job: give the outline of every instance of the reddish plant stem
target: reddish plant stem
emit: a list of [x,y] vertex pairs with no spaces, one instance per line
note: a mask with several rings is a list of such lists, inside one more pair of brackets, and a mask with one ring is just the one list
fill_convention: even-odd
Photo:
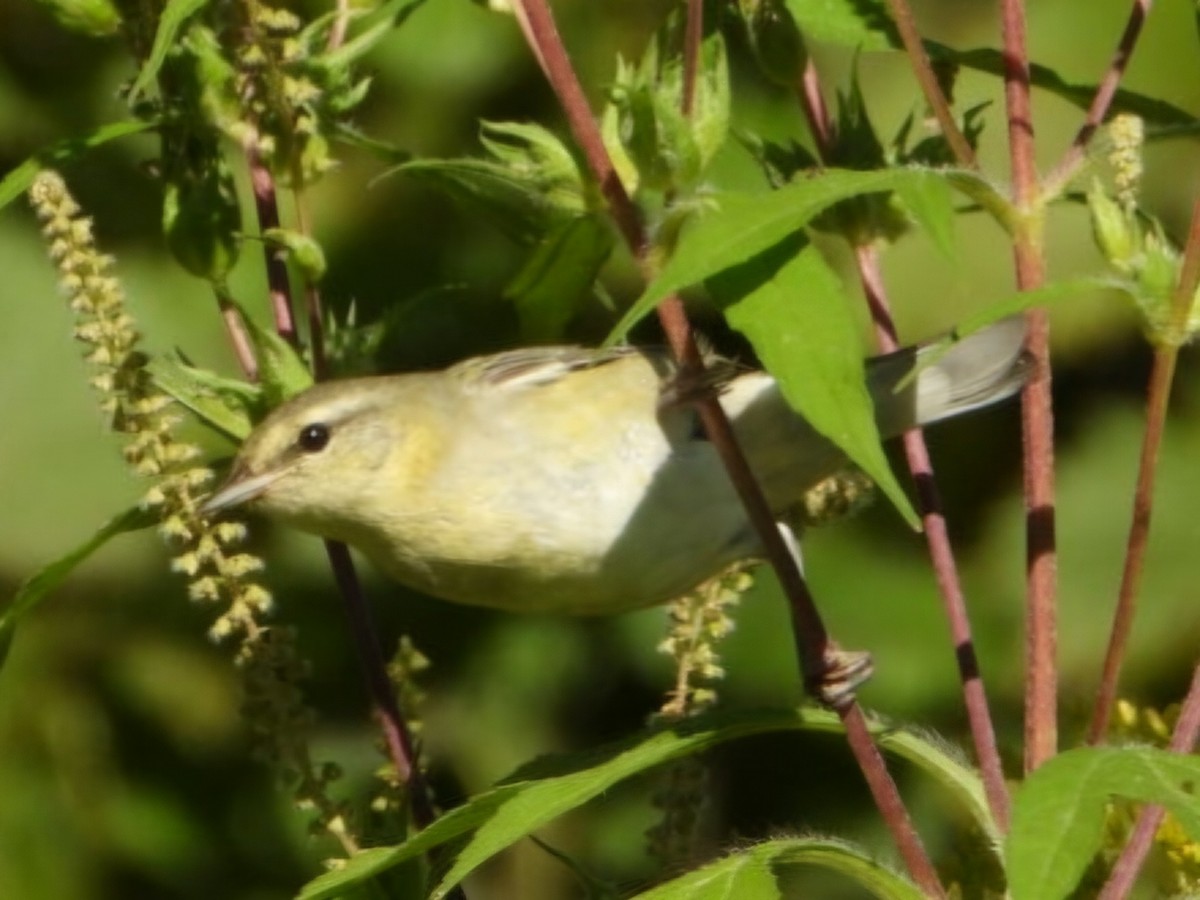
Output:
[[[265,262],[271,305],[276,331],[294,347],[300,346],[292,309],[287,267],[282,253],[266,244]],[[263,162],[257,148],[257,132],[246,139],[243,147],[246,158],[259,227],[262,232],[281,227],[274,179],[270,171]]]
[[416,763],[416,753],[411,736],[399,711],[395,693],[378,639],[370,607],[362,590],[349,550],[344,543],[326,539],[324,545],[341,594],[344,598],[347,615],[359,653],[360,663],[378,714],[387,750],[400,780],[406,785],[414,822],[420,829],[428,826],[436,817],[427,786]]
[[351,9],[350,0],[335,0],[335,8],[334,17],[326,44],[326,51],[335,50],[343,44],[345,39],[352,10]]
[[646,237],[639,212],[621,181],[604,144],[599,128],[595,124],[588,102],[568,57],[552,16],[544,0],[518,0],[514,4],[526,38],[541,65],[565,115],[574,140],[583,152],[589,170],[597,182],[620,233],[640,264],[646,255]]
[[1086,148],[1107,114],[1154,0],[1134,0],[1125,27],[1109,65],[1098,87],[1084,121],[1064,155],[1045,180],[1044,191],[1049,196],[1055,196],[1062,190],[1083,162]]
[[1133,511],[1120,587],[1100,682],[1087,735],[1088,744],[1100,744],[1105,738],[1117,696],[1120,672],[1131,631],[1149,535],[1157,464],[1165,422],[1170,390],[1176,366],[1177,347],[1159,346],[1155,352],[1148,390],[1146,423],[1133,502]]
[[[1057,637],[1056,597],[1057,567],[1053,455],[1053,417],[1049,362],[1049,325],[1047,311],[1040,309],[1027,313],[1028,330],[1027,349],[1033,359],[1032,373],[1022,393],[1022,415],[1025,468],[1027,581],[1026,632],[1025,771],[1031,772],[1057,752],[1056,663]],[[1019,250],[1018,273],[1040,268],[1040,257],[1035,264],[1027,260],[1037,257],[1036,249]],[[1026,290],[1041,281],[1028,281]]]
[[1180,344],[1186,339],[1186,324],[1200,277],[1200,200],[1194,206],[1179,282],[1173,294],[1168,333],[1160,338],[1155,350],[1147,397],[1147,415],[1133,504],[1133,511],[1122,578],[1100,682],[1087,737],[1089,744],[1101,743],[1106,735],[1118,692],[1120,670],[1131,633],[1150,528],[1158,459]]
[[888,0],[888,4],[908,56],[913,72],[953,154],[960,165],[972,169],[979,167],[973,150],[954,118],[953,113],[934,72],[924,46],[911,8],[906,0]]
[[683,53],[683,81],[681,101],[681,112],[689,118],[693,112],[699,66],[699,59],[703,33],[703,0],[687,0],[687,6]]
[[[1129,840],[1115,863],[1108,880],[1098,895],[1097,900],[1121,900],[1129,896],[1165,814],[1162,806],[1151,804],[1142,809]],[[1172,753],[1187,754],[1193,752],[1200,737],[1200,664],[1194,668],[1191,684],[1182,706],[1169,746]]]
[[257,383],[259,376],[259,369],[253,345],[248,335],[239,310],[227,293],[224,287],[220,287],[216,290],[218,307],[239,366],[249,381]]
[[[830,654],[835,651],[798,566],[780,532],[719,402],[714,398],[698,403],[698,412],[709,437],[720,454],[789,601],[797,645],[808,684],[821,680],[828,672]],[[572,132],[606,200],[619,230],[644,271],[648,271],[648,241],[637,209],[616,174],[545,0],[516,0],[523,14],[524,28],[560,102]],[[898,791],[870,735],[863,714],[852,696],[836,708],[846,727],[849,744],[913,879],[932,897],[944,897],[934,869],[909,818]],[[670,346],[684,368],[704,368],[680,298],[672,296],[660,303],[658,314]]]
[[[1053,431],[1048,315],[1043,308],[1029,311],[1027,347],[1033,359],[1032,373],[1022,393],[1026,514],[1027,586],[1026,631],[1025,770],[1030,772],[1054,754],[1057,748],[1056,593],[1057,566],[1054,498]],[[1045,279],[1040,228],[1041,212],[1037,208],[1039,188],[1036,170],[1024,8],[1021,0],[1002,0],[1002,28],[1005,64],[1005,93],[1010,157],[1018,222],[1013,241],[1017,284],[1022,291],[1039,287]]]
[[[944,610],[950,629],[972,737],[990,810],[999,830],[1006,834],[1010,817],[1010,801],[982,676],[979,668],[970,622],[938,488],[923,431],[918,428],[906,432],[903,437],[906,459],[916,488],[919,511]],[[874,323],[877,343],[883,352],[892,352],[900,347],[879,267],[878,251],[872,246],[857,246],[855,250],[861,280]]]
[[[412,751],[412,742],[399,709],[368,604],[361,590],[349,551],[344,544],[327,540],[324,545],[344,603],[344,607],[373,702],[380,720],[389,757],[408,790],[414,822],[422,828],[433,821],[434,813],[427,789]],[[275,249],[264,243],[266,271],[277,331],[295,346],[298,342],[291,302],[290,283],[285,262]],[[253,188],[260,229],[277,228],[280,224],[274,179],[258,155],[253,142],[248,141],[245,150]],[[309,286],[310,339],[312,346],[314,376],[321,377],[327,368],[323,349],[319,297],[313,287]],[[307,234],[307,222],[301,217],[302,228]]]
[[818,155],[826,164],[835,137],[833,127],[821,89],[819,75],[811,56],[807,56],[799,84],[795,90],[803,113],[818,150]]

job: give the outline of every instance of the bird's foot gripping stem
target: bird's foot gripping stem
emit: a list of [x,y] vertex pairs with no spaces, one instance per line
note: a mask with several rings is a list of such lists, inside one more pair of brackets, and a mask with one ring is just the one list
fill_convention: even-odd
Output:
[[837,710],[846,707],[854,701],[857,688],[872,677],[874,669],[871,655],[865,651],[849,651],[831,646],[826,650],[819,670],[805,674],[806,691],[825,707]]

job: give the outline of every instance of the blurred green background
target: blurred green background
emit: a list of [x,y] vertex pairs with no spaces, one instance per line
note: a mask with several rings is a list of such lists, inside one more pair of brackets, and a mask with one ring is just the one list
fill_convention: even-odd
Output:
[[[156,536],[141,533],[112,542],[23,624],[0,676],[0,897],[65,900],[111,897],[286,898],[333,850],[306,837],[305,820],[248,753],[228,654],[205,638],[208,614],[189,605]],[[637,730],[671,683],[671,663],[654,650],[664,628],[661,610],[596,621],[504,616],[410,596],[363,568],[387,644],[408,633],[431,660],[424,734],[441,800],[453,805],[540,752],[589,746]],[[0,599],[141,494],[98,414],[32,214],[18,202],[0,215]],[[362,320],[401,305],[407,327],[388,361],[395,370],[443,363],[520,339],[499,291],[521,264],[522,248],[440,193],[398,177],[372,182],[384,165],[352,150],[313,194],[313,218],[330,263],[323,296],[336,311],[355,305]],[[1123,301],[1100,297],[1069,301],[1054,313],[1058,435],[1063,743],[1076,742],[1087,712],[1118,583],[1141,431],[1141,402],[1150,356]],[[962,741],[965,731],[952,654],[922,540],[881,503],[860,518],[809,535],[805,553],[813,588],[839,641],[874,653],[878,674],[861,695],[867,706]],[[561,121],[511,19],[462,0],[431,0],[372,54],[373,93],[356,118],[366,131],[421,156],[478,154],[478,119]],[[1018,413],[1013,405],[941,427],[931,438],[1006,761],[1015,773],[1020,761],[1023,570]],[[118,266],[150,350],[183,349],[198,362],[234,374],[207,287],[172,265],[161,236],[158,187],[144,166],[156,150],[150,137],[111,144],[64,172]],[[1179,697],[1196,653],[1200,367],[1184,353],[1166,439],[1143,602],[1127,666],[1126,695],[1159,706]],[[126,116],[115,95],[133,69],[120,43],[69,35],[32,0],[0,3],[0,172],[51,142]],[[725,841],[799,830],[835,831],[891,853],[844,747],[834,738],[794,737],[750,740],[713,753],[713,834]],[[359,672],[318,541],[256,526],[281,619],[296,624],[313,667],[310,697],[321,713],[319,756],[339,760],[349,773],[339,790],[360,799],[379,760]],[[1010,247],[997,227],[977,216],[959,220],[959,256],[950,262],[917,234],[887,253],[884,267],[903,335],[917,340],[1012,292]],[[791,705],[800,697],[784,607],[764,572],[726,646],[723,705]],[[616,791],[544,835],[604,877],[630,886],[655,876],[639,835],[654,819],[646,781]],[[1029,29],[1032,56],[1072,81],[1092,82],[1103,69],[1127,11],[1123,2],[1032,4]],[[630,0],[558,4],[565,39],[595,99],[611,77],[616,54],[638,55],[665,4]],[[1200,99],[1200,60],[1190,4],[1178,0],[1155,7],[1125,85],[1192,110]],[[1145,203],[1177,237],[1185,229],[1200,170],[1194,142],[1155,143],[1146,151]],[[468,886],[472,897],[550,898],[580,895],[569,871],[529,844],[486,867]],[[804,133],[794,101],[758,81],[734,39],[735,125],[777,137]],[[867,54],[858,62],[872,118],[887,136],[920,101],[901,57]],[[917,14],[928,36],[961,48],[995,44],[996,13],[989,3],[918,2]],[[1050,277],[1093,272],[1100,266],[1081,205],[1054,212],[1047,229]],[[981,157],[988,172],[1007,180],[999,81],[963,74],[957,92],[961,107],[993,99]],[[1040,163],[1051,166],[1077,127],[1079,112],[1041,93],[1036,100]],[[900,768],[901,781],[934,848],[943,847],[950,814],[920,779]],[[752,184],[758,176],[747,156],[732,144],[712,175],[718,185]],[[245,303],[266,310],[256,253],[247,253],[235,284]],[[845,86],[853,62],[848,53],[816,51],[828,88]],[[597,340],[607,323],[599,306],[579,318],[574,339]],[[629,271],[613,268],[611,291],[625,301],[637,291]]]

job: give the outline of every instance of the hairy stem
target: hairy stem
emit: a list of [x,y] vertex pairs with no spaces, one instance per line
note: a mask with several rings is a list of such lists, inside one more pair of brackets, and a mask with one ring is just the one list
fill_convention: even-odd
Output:
[[[1027,597],[1026,628],[1025,770],[1030,772],[1057,752],[1056,588],[1057,574],[1053,453],[1053,422],[1048,317],[1044,308],[1027,312],[1028,328],[1027,347],[1033,359],[1032,373],[1022,393],[1026,514]],[[1013,241],[1017,285],[1022,291],[1037,288],[1044,282],[1044,270],[1038,178],[1036,170],[1024,6],[1022,0],[1002,0],[1002,20],[1005,66],[1004,80],[1009,146],[1015,204],[1020,215]]]

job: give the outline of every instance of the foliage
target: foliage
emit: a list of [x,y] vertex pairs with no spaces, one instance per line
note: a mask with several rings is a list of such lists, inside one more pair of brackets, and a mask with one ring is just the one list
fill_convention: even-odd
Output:
[[[419,692],[409,682],[425,663],[405,635],[394,677],[424,744],[417,759],[388,713],[391,689],[348,562],[329,556],[359,643],[329,638],[328,605],[294,603],[321,579],[298,553],[271,567],[275,611],[240,523],[209,524],[199,506],[212,471],[196,457],[223,458],[274,406],[326,377],[425,365],[511,344],[658,339],[681,296],[718,349],[752,358],[777,380],[788,403],[871,479],[907,524],[938,531],[925,475],[914,493],[883,449],[864,379],[862,322],[890,331],[880,256],[914,305],[896,315],[953,329],[921,361],[927,365],[964,335],[1011,315],[1054,305],[1069,339],[1117,352],[1107,321],[1137,321],[1155,368],[1122,603],[1136,596],[1156,471],[1186,473],[1188,430],[1158,451],[1177,354],[1200,329],[1200,224],[1178,241],[1177,172],[1144,166],[1147,141],[1197,131],[1160,78],[1147,92],[1114,89],[1099,140],[1081,132],[1061,163],[1019,204],[1004,173],[979,166],[1016,114],[998,103],[1011,47],[960,50],[929,38],[905,48],[906,3],[785,0],[592,6],[556,12],[594,108],[582,107],[540,21],[542,0],[457,8],[411,0],[321,7],[172,0],[159,4],[57,0],[26,9],[33,48],[64,39],[83,56],[36,62],[0,37],[13,73],[51,72],[53,87],[24,101],[38,114],[0,180],[3,234],[23,235],[13,279],[30,298],[47,294],[17,201],[29,192],[104,414],[131,471],[150,480],[134,504],[120,475],[104,497],[74,470],[59,505],[6,500],[12,543],[44,533],[30,551],[1,555],[0,785],[15,795],[12,824],[0,813],[0,893],[89,898],[132,887],[164,896],[450,896],[482,881],[503,896],[567,896],[573,876],[590,897],[926,896],[934,891],[905,851],[906,874],[892,868],[853,777],[833,777],[854,720],[796,702],[789,625],[769,618],[775,585],[738,574],[673,607],[674,697],[648,725],[645,692],[671,683],[653,654],[653,613],[605,625],[507,621],[410,597],[381,609],[380,634],[415,631],[445,680]],[[1165,748],[1115,744],[1066,749],[1027,774],[1008,753],[1009,786],[985,762],[1016,745],[1018,658],[1018,562],[993,514],[975,551],[961,554],[992,694],[984,742],[972,707],[973,764],[964,761],[956,722],[945,714],[963,644],[947,649],[909,533],[893,514],[811,536],[815,593],[837,603],[837,634],[871,646],[880,664],[871,704],[921,729],[866,718],[873,743],[914,770],[926,842],[951,897],[1092,897],[1111,875],[1142,805],[1165,805],[1171,830],[1147,880],[1188,890],[1200,834],[1194,803],[1196,684]],[[1176,696],[1196,648],[1178,642],[1195,603],[1169,604],[1171,577],[1190,584],[1185,553],[1152,560],[1131,687]],[[988,445],[1015,423],[992,417],[951,466],[949,495],[987,505],[1010,477]],[[1094,241],[1089,260],[1015,293],[993,272],[1010,250],[1044,260],[1058,225],[1073,248]],[[297,810],[248,811],[237,781],[262,779],[226,716],[200,722],[203,704],[243,708],[246,745],[271,766]],[[1116,505],[1093,517],[1113,544],[1124,536],[1119,444],[1069,404],[1065,418],[1120,464],[1096,489]],[[140,579],[162,549],[139,545],[134,566],[103,563],[117,537],[155,526],[188,588]],[[1029,62],[1030,85],[1085,110],[1099,89],[1061,77],[1076,60]],[[344,700],[356,674],[356,654],[384,719],[384,761],[372,758],[369,716]],[[92,87],[88,122],[70,121],[68,84],[94,81],[121,56],[119,104]],[[1070,584],[1066,560],[1060,602],[1067,625],[1096,620],[1094,590]],[[1087,695],[1104,654],[1093,626],[1081,673],[1060,663],[1067,690]],[[761,810],[738,817],[754,775],[786,811],[767,829]],[[145,643],[107,595],[151,597]],[[788,766],[741,773],[727,761],[770,745]],[[0,125],[18,121],[19,80],[0,69]],[[56,457],[25,455],[33,491],[49,491]],[[675,829],[686,837],[654,863],[641,836]],[[1163,530],[1193,533],[1191,508],[1166,499]],[[636,683],[636,704],[595,725],[592,713]],[[6,833],[26,808],[35,810],[32,854]],[[892,89],[931,61],[923,103]],[[540,62],[568,124],[531,89]],[[528,854],[529,877],[487,866],[500,855]],[[208,611],[205,625],[161,599],[186,594]],[[33,411],[63,386],[48,376],[20,406]],[[13,303],[9,334],[33,333],[35,314]],[[104,627],[59,640],[56,627],[76,616]],[[1108,656],[1120,662],[1130,623],[1117,616]],[[186,735],[227,734],[205,760]],[[52,168],[79,182],[95,228]],[[420,771],[428,767],[444,812],[429,810]],[[1195,405],[1194,371],[1179,366],[1182,403]],[[832,58],[843,61],[840,87],[817,83]],[[934,572],[943,589],[957,576],[935,549]],[[228,347],[240,369],[204,363]],[[225,654],[198,649],[204,628]],[[144,838],[167,822],[178,840]],[[648,784],[667,784],[650,813]],[[872,784],[887,776],[857,757]],[[80,543],[86,519],[107,522]],[[247,839],[257,815],[269,838]]]

